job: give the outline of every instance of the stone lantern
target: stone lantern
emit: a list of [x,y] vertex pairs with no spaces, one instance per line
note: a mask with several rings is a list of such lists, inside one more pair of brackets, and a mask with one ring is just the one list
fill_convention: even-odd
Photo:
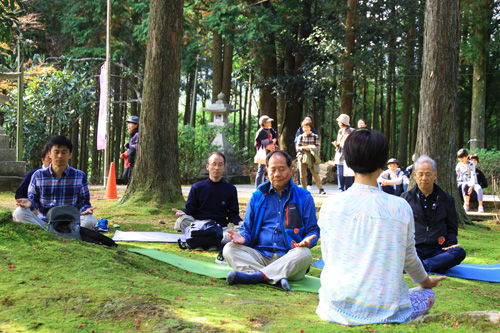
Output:
[[15,191],[20,184],[26,172],[26,163],[23,161],[16,161],[16,149],[9,149],[9,137],[3,133],[3,129],[0,125],[0,191]]
[[[212,143],[213,146],[218,146],[220,151],[223,152],[226,158],[226,168],[224,174],[224,178],[229,182],[236,184],[250,183],[250,180],[248,176],[243,176],[242,167],[238,163],[236,158],[234,155],[234,150],[220,129],[223,127],[232,127],[233,124],[228,124],[228,115],[232,112],[238,111],[238,109],[233,109],[230,104],[223,101],[225,96],[222,92],[219,93],[217,102],[203,109],[206,112],[211,112],[211,120],[208,124],[219,128],[216,136]],[[202,175],[206,176],[207,170],[203,169]]]

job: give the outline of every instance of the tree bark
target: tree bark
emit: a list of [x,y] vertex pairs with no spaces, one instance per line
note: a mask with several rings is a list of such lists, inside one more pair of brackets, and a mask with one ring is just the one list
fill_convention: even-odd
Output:
[[194,71],[190,71],[187,76],[186,89],[186,100],[185,104],[183,121],[183,125],[189,125],[190,123],[191,106],[192,94],[195,76],[195,72]]
[[223,70],[222,63],[223,65],[222,56],[222,34],[215,30],[214,29],[213,34],[212,48],[213,46],[212,55],[213,82],[212,93],[212,103],[215,103],[217,101],[217,97],[220,92],[222,92],[222,78]]
[[232,83],[231,81],[232,77],[232,73],[233,55],[234,47],[229,40],[229,38],[225,38],[224,43],[223,67],[222,72],[223,72],[222,79],[222,91],[225,96],[225,102],[229,103],[231,95],[231,91]]
[[486,110],[485,106],[486,100],[486,75],[489,43],[488,28],[489,16],[488,18],[489,0],[482,0],[476,1],[477,9],[474,14],[477,15],[475,22],[474,36],[477,44],[476,52],[477,59],[473,64],[472,104],[471,113],[471,124],[470,149],[485,148],[485,126]]
[[259,93],[260,116],[267,115],[273,119],[278,120],[277,102],[277,98],[273,93],[273,89],[272,85],[268,83],[269,80],[277,76],[277,60],[276,55],[275,36],[273,32],[266,35],[267,44],[263,46],[263,51],[261,57],[262,58],[261,79],[264,85],[260,88]]
[[470,222],[462,206],[458,195],[456,177],[454,172],[456,160],[456,122],[458,78],[459,32],[459,1],[427,0],[425,12],[423,60],[423,67],[420,91],[420,111],[416,151],[417,156],[428,155],[437,162],[438,182],[440,187],[455,198],[455,202],[460,225]]
[[375,130],[376,128],[377,108],[377,99],[378,79],[378,72],[379,71],[375,70],[374,81],[374,89],[372,103],[372,121],[371,128]]
[[384,133],[383,111],[384,109],[384,90],[383,75],[383,71],[381,71],[380,76],[380,83],[379,102],[379,120],[380,132],[383,133]]
[[132,171],[132,179],[121,202],[141,200],[155,202],[160,205],[167,202],[176,202],[183,199],[180,184],[178,156],[178,132],[177,125],[181,58],[183,14],[183,0],[150,0],[150,18],[149,22],[142,109],[139,128],[139,140],[135,165]]
[[347,0],[347,10],[345,30],[345,41],[346,45],[344,55],[344,60],[343,64],[344,68],[344,75],[342,83],[341,106],[340,113],[350,115],[352,114],[353,101],[354,87],[353,82],[354,66],[353,57],[355,54],[355,28],[356,20],[357,0]]
[[79,124],[79,120],[77,119],[73,124],[71,127],[70,135],[73,146],[72,157],[69,163],[71,167],[76,168],[78,168],[79,154],[79,128],[80,128]]

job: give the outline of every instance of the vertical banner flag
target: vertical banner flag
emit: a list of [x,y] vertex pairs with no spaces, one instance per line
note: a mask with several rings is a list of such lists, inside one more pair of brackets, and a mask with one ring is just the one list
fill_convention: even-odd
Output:
[[102,150],[106,149],[106,114],[107,92],[107,84],[106,80],[107,74],[106,63],[101,67],[100,82],[100,98],[99,113],[97,135],[97,150]]

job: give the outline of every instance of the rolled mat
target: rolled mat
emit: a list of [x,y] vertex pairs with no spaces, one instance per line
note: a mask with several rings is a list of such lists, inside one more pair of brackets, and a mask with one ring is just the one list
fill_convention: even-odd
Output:
[[179,238],[185,242],[185,238],[184,234],[180,233],[174,233],[152,232],[140,232],[132,231],[124,232],[117,229],[112,239],[116,242],[118,241],[135,242],[154,242],[173,243],[177,243]]
[[[500,282],[500,264],[487,265],[469,264],[461,264],[447,270],[445,274],[441,274],[433,273],[431,274],[442,275],[466,279],[473,280],[489,282],[498,283]],[[311,265],[318,268],[323,269],[324,265],[324,261],[320,259]]]
[[[233,269],[226,265],[221,265],[182,257],[160,251],[153,249],[129,248],[128,250],[132,252],[144,255],[157,260],[162,261],[178,268],[201,275],[222,279],[226,278],[228,272],[232,271]],[[320,279],[315,277],[307,276],[305,278],[299,281],[289,281],[292,291],[303,291],[307,292],[318,293],[320,286]]]

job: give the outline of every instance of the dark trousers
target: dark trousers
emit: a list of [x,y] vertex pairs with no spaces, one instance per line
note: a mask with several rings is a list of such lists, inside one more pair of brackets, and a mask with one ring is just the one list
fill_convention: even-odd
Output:
[[[307,184],[308,186],[312,186],[312,176],[311,172],[308,167],[307,170]],[[300,180],[301,177],[300,172],[300,168],[298,166],[299,164],[297,163],[298,178],[297,183],[299,185],[301,185]]]
[[337,169],[338,187],[340,192],[342,192],[346,190],[352,186],[354,182],[354,177],[344,177],[343,170],[343,164],[337,164]]
[[441,247],[437,247],[429,250],[424,250],[417,248],[417,254],[422,262],[424,269],[428,272],[443,273],[447,270],[461,263],[465,259],[466,253],[464,249],[460,247],[455,248],[445,251],[440,248]]

